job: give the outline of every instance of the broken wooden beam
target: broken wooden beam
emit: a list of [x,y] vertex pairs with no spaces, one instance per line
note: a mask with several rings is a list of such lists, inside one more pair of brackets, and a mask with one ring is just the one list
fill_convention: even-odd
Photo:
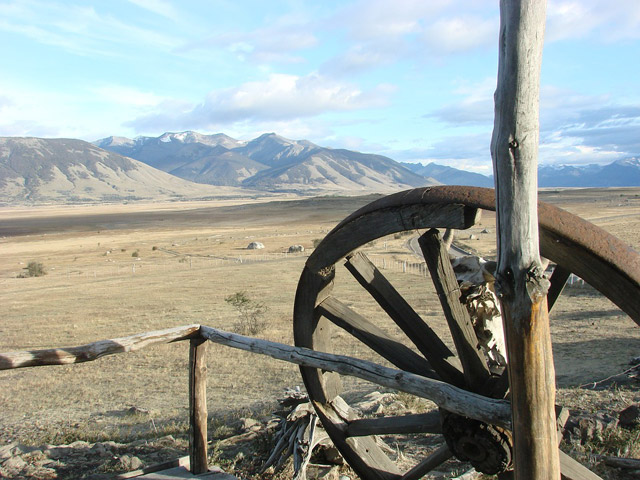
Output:
[[373,383],[429,399],[445,410],[488,423],[510,428],[510,408],[508,402],[501,400],[495,400],[475,394],[440,381],[423,377],[407,372],[386,367],[370,362],[342,355],[336,355],[245,336],[201,325],[200,334],[213,342],[251,352],[267,355],[273,358],[301,365],[358,377]]
[[167,343],[189,339],[198,335],[200,325],[189,325],[167,329],[142,333],[130,336],[98,341],[75,347],[69,347],[0,353],[0,370],[40,366],[63,365],[93,361],[104,356],[135,351],[157,343]]

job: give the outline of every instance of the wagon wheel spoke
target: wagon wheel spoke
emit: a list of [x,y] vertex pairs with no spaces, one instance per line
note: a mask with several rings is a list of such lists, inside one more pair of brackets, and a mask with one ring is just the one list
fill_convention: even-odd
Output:
[[421,478],[429,472],[433,470],[451,458],[453,455],[445,443],[421,462],[408,471],[405,475],[401,477],[401,480],[417,480]]
[[432,228],[419,238],[419,243],[429,270],[453,338],[455,346],[462,363],[465,379],[468,387],[475,392],[480,392],[491,375],[486,360],[480,346],[467,309],[460,301],[461,294],[455,274],[446,247],[440,238],[438,230]]
[[[401,231],[436,228],[465,229],[477,223],[480,209],[495,211],[495,191],[470,187],[430,187],[402,192],[380,199],[350,215],[329,234],[307,260],[297,291],[294,313],[294,333],[297,345],[330,352],[335,342],[330,333],[335,322],[327,318],[334,299],[329,299],[334,267],[346,257],[346,266],[357,280],[408,337],[401,339],[412,352],[419,351],[444,381],[455,385],[433,358],[460,362],[466,377],[458,385],[492,398],[503,398],[508,390],[508,374],[497,372],[494,367],[490,376],[476,348],[478,341],[464,314],[459,314],[451,305],[460,304],[456,281],[449,282],[449,258],[432,231],[420,243],[426,258],[436,272],[431,274],[436,284],[458,352],[458,358],[448,349],[434,357],[443,337],[415,332],[414,328],[432,330],[411,308],[403,312],[404,299],[364,255],[352,252],[378,238]],[[540,254],[558,265],[552,276],[548,306],[552,309],[570,272],[578,275],[616,304],[640,325],[640,308],[637,300],[640,289],[640,258],[622,242],[585,221],[540,202]],[[438,425],[417,414],[389,418],[359,419],[338,394],[325,371],[304,367],[302,371],[307,390],[327,431],[346,460],[362,479],[369,480],[419,478],[451,455],[447,446],[443,446],[404,475],[377,442],[376,435],[411,434],[416,431],[435,432]],[[464,416],[444,413],[443,434],[459,458],[473,457],[474,449],[458,448],[472,438],[472,446],[482,447],[494,443],[494,450],[510,442],[509,433],[492,423],[475,424]],[[599,479],[585,467],[561,453],[562,477],[568,479]],[[387,336],[380,335],[370,327],[372,319],[359,330],[368,343],[389,347]],[[336,323],[341,322],[353,330],[352,316],[333,313]],[[476,382],[469,378],[475,369],[482,373]],[[399,358],[392,352],[391,360],[398,365]],[[436,240],[433,249],[427,240]],[[480,464],[480,469],[493,470]],[[501,472],[509,467],[500,465]],[[381,317],[382,324],[390,323]]]
[[548,311],[551,311],[556,301],[559,297],[563,290],[565,286],[567,281],[571,274],[570,270],[566,269],[559,265],[557,265],[554,270],[551,276],[550,281],[551,285],[548,292],[547,297]]
[[413,343],[425,357],[431,366],[438,374],[442,380],[457,386],[464,386],[464,378],[459,366],[459,361],[455,355],[409,304],[365,254],[360,251],[347,257],[345,266],[355,278]]
[[425,359],[400,342],[394,339],[368,320],[334,297],[330,296],[317,306],[317,311],[336,325],[342,328],[400,369],[431,378],[439,378]]
[[423,433],[441,434],[441,419],[439,411],[432,411],[427,413],[365,419],[358,419],[351,422],[345,431],[346,436],[351,437],[374,435]]

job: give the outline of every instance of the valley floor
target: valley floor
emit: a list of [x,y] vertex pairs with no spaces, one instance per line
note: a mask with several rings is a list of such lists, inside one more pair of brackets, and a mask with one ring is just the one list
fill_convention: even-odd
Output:
[[[98,340],[195,323],[231,330],[237,329],[238,313],[224,298],[239,292],[269,308],[263,315],[267,326],[257,335],[267,339],[292,344],[292,310],[297,282],[309,252],[338,221],[374,198],[325,198],[259,203],[138,205],[0,210],[0,303],[3,317],[0,326],[0,352],[79,345]],[[141,352],[117,355],[80,365],[34,368],[0,372],[0,444],[18,441],[34,445],[78,439],[93,441],[109,438],[124,441],[140,435],[159,435],[183,431],[186,422],[188,349],[185,342],[152,347]],[[630,360],[640,355],[640,328],[616,307],[592,288],[577,284],[566,289],[551,317],[558,384],[565,388],[594,383],[627,369]],[[208,351],[209,376],[208,401],[212,422],[250,411],[271,411],[284,388],[302,385],[296,366],[212,344]],[[567,209],[612,232],[635,249],[640,251],[640,189],[554,190],[541,192],[541,199]],[[421,261],[406,248],[407,237],[391,235],[363,247],[372,260],[385,267],[385,274],[451,346],[431,282],[414,265]],[[354,309],[395,335],[398,330],[346,272],[338,272],[336,292]],[[495,228],[492,215],[485,215],[480,224],[458,236],[459,244],[489,256],[495,251]],[[335,331],[332,338],[335,351],[374,360],[374,354],[343,331]],[[29,262],[41,263],[48,273],[42,277],[20,278]],[[345,379],[346,390],[356,395],[377,388],[360,381]],[[640,401],[636,385],[617,399],[617,405]],[[252,240],[264,243],[264,250],[246,250]],[[144,417],[126,415],[132,406],[146,412]],[[304,245],[305,252],[288,254],[291,245]],[[576,405],[581,401],[564,393]]]

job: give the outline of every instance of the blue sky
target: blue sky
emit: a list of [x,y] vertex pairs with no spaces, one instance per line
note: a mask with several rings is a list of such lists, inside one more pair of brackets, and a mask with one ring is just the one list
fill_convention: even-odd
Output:
[[[204,133],[224,133],[244,141],[270,131],[292,139],[306,139],[320,145],[386,155],[400,161],[434,162],[490,174],[489,142],[493,125],[493,99],[497,70],[498,0],[227,1],[117,0],[104,1],[0,0],[0,136],[73,137],[91,141],[108,136],[156,136],[168,131],[193,130]],[[640,154],[640,0],[549,0],[542,74],[540,163],[580,164],[603,163]]]

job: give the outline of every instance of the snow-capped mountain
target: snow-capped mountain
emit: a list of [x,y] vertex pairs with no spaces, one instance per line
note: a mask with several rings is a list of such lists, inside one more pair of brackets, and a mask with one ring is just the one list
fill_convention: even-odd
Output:
[[433,184],[423,177],[414,173],[387,157],[337,149],[324,148],[305,140],[290,140],[273,133],[264,134],[248,142],[242,142],[222,134],[204,135],[193,132],[166,133],[158,137],[139,137],[133,140],[107,138],[94,142],[97,146],[134,158],[171,174],[199,183],[240,186],[278,191],[288,190],[351,192],[388,192]]
[[[0,137],[0,204],[31,203],[62,203],[156,199],[181,199],[210,197],[226,193],[212,186],[192,183],[151,167],[141,162],[97,147],[91,143],[73,139],[56,139]],[[114,140],[121,145],[128,142]]]

